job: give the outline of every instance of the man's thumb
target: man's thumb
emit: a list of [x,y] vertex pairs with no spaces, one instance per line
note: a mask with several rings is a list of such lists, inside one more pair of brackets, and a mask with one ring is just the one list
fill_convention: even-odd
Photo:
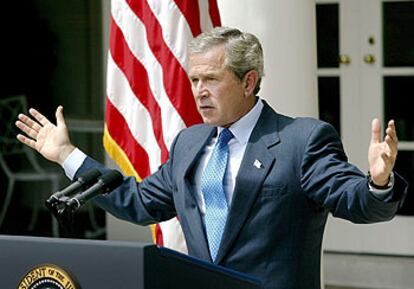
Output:
[[379,119],[375,118],[372,122],[371,137],[371,143],[379,143],[381,140],[381,125]]
[[63,106],[60,105],[56,110],[55,117],[56,115],[57,125],[58,126],[62,126],[66,127],[65,118],[64,120],[63,111]]

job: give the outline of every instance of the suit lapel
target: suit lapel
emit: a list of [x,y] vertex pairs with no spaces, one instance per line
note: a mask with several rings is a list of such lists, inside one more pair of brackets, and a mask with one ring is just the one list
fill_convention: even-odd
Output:
[[272,109],[265,103],[262,113],[250,138],[236,180],[236,184],[233,196],[233,200],[231,206],[223,235],[222,242],[215,262],[219,263],[229,249],[236,238],[247,218],[259,192],[266,175],[272,167],[276,157],[270,152],[269,148],[275,145],[279,142],[279,138],[277,130],[277,119]]
[[186,217],[188,220],[188,233],[187,231],[186,236],[196,241],[193,243],[197,245],[197,256],[205,260],[212,260],[209,251],[208,242],[205,234],[204,227],[200,212],[200,208],[198,207],[197,196],[193,188],[192,182],[194,178],[194,167],[199,159],[203,149],[211,139],[216,131],[216,127],[210,127],[206,134],[205,130],[199,139],[197,136],[193,137],[196,141],[198,139],[197,143],[188,144],[187,149],[188,154],[183,167],[185,187],[184,192],[184,200],[186,208],[191,208],[186,211]]

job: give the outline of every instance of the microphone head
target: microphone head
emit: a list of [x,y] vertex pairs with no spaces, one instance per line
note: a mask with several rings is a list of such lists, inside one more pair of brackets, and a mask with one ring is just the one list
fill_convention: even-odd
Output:
[[66,201],[65,197],[71,196],[75,194],[80,190],[84,190],[88,188],[97,180],[100,175],[101,177],[101,172],[95,168],[93,168],[82,174],[68,186],[56,192],[49,197],[46,201],[46,206],[49,208]]
[[99,177],[96,183],[91,186],[84,191],[76,195],[72,198],[68,199],[64,202],[66,207],[70,208],[71,212],[76,210],[89,200],[92,199],[98,195],[108,193],[123,183],[123,175],[119,172],[115,170],[112,170],[107,173]]
[[101,172],[97,169],[95,168],[93,168],[88,171],[80,176],[79,176],[77,180],[83,184],[83,185],[87,185],[92,182],[96,180],[100,175],[101,177]]
[[119,172],[116,170],[111,170],[110,172],[104,175],[99,178],[99,181],[102,182],[104,191],[102,192],[104,193],[108,193],[113,190],[117,187],[121,185],[123,181],[123,175]]

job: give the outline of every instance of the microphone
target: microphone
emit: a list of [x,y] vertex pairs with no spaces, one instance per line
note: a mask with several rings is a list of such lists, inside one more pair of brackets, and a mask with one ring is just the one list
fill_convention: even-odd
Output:
[[101,172],[96,169],[97,168],[92,168],[92,169],[79,176],[77,179],[68,186],[50,196],[46,202],[47,205],[52,205],[60,200],[60,198],[73,195],[79,191],[84,190],[91,186],[92,183],[95,182],[98,177],[101,176]]
[[88,201],[98,195],[108,193],[117,187],[122,184],[123,180],[122,174],[115,170],[113,170],[108,173],[98,178],[98,181],[93,185],[84,191],[75,195],[74,197],[66,201],[66,205],[74,211],[80,207]]

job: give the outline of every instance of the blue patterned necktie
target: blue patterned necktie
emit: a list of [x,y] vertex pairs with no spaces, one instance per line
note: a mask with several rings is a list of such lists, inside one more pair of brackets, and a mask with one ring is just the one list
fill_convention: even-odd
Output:
[[201,190],[203,194],[206,208],[205,219],[205,224],[210,251],[213,261],[216,259],[225,225],[228,211],[228,206],[224,190],[224,179],[228,161],[229,151],[228,142],[233,136],[230,130],[224,129],[220,134],[209,161],[203,172],[201,180]]

